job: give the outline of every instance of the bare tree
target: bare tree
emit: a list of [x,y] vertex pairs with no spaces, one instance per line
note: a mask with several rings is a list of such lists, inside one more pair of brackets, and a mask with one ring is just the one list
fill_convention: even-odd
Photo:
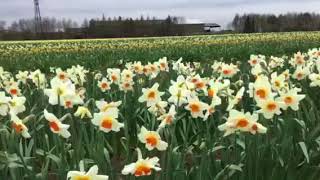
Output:
[[308,13],[289,13],[285,14],[281,14],[277,16],[272,14],[245,14],[241,16],[240,15],[236,15],[233,20],[232,24],[235,31],[240,32],[266,32],[299,31],[314,31],[320,29],[320,15],[313,13],[312,14]]
[[6,21],[0,21],[0,31],[2,31],[6,29]]
[[62,22],[62,27],[64,32],[68,29],[72,28],[72,20],[70,19],[63,19]]
[[15,32],[19,32],[20,30],[19,29],[19,25],[17,21],[14,21],[14,23],[13,21],[8,29],[11,31]]
[[72,24],[72,28],[78,28],[79,26],[77,22],[75,21],[73,21]]
[[34,20],[32,19],[20,19],[18,22],[18,24],[19,28],[18,26],[19,31],[24,32],[33,32],[34,30]]
[[85,18],[81,26],[83,28],[88,28],[89,26],[89,21]]

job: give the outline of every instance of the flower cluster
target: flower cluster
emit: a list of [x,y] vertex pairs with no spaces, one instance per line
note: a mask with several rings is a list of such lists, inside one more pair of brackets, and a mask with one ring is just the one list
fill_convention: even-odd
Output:
[[[143,63],[139,61],[126,63],[123,68],[108,68],[104,71],[98,72],[91,72],[78,65],[64,70],[60,68],[51,68],[51,74],[44,74],[40,70],[30,71],[19,71],[15,75],[0,68],[0,117],[10,117],[11,130],[25,138],[32,138],[34,132],[30,131],[27,122],[31,119],[25,116],[27,112],[33,112],[32,108],[26,108],[28,88],[33,88],[35,92],[43,95],[41,110],[39,119],[45,119],[46,130],[56,137],[61,136],[67,143],[74,134],[71,127],[75,125],[71,120],[78,119],[86,123],[94,130],[96,134],[105,135],[116,133],[121,137],[123,129],[127,134],[131,117],[125,116],[128,107],[126,103],[134,103],[135,114],[143,114],[152,121],[151,125],[140,122],[134,125],[138,128],[136,143],[138,158],[136,162],[125,165],[122,170],[123,175],[145,176],[161,169],[158,157],[149,157],[143,158],[142,152],[155,151],[161,153],[169,149],[171,142],[164,132],[170,128],[174,128],[179,121],[194,121],[205,122],[218,121],[216,128],[222,131],[220,136],[227,136],[235,133],[248,135],[263,134],[267,133],[268,126],[265,122],[271,120],[275,121],[286,111],[299,111],[299,105],[305,97],[303,83],[307,82],[312,87],[320,86],[320,49],[313,49],[306,53],[298,52],[291,58],[285,56],[281,57],[268,57],[261,55],[252,55],[246,64],[249,68],[248,72],[240,72],[241,62],[231,63],[216,61],[211,65],[210,73],[205,73],[201,63],[184,63],[181,59],[171,62],[165,57],[153,63]],[[107,179],[107,176],[98,176],[98,166],[94,166],[86,173],[82,167],[81,171],[70,171],[67,177],[73,179]],[[251,106],[245,106],[244,101],[248,104]],[[130,94],[131,99],[126,98]]]

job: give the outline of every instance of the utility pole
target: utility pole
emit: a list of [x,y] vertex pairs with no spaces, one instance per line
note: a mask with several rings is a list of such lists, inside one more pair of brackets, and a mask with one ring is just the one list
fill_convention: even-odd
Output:
[[41,14],[40,13],[39,0],[34,0],[34,5],[35,21],[35,33],[38,34],[42,34],[43,30],[42,29]]

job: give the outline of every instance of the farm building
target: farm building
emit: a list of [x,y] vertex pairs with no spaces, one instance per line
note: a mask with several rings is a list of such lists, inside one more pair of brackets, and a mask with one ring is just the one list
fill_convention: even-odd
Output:
[[209,32],[213,32],[217,30],[220,30],[221,26],[215,23],[205,23],[203,27],[204,31]]

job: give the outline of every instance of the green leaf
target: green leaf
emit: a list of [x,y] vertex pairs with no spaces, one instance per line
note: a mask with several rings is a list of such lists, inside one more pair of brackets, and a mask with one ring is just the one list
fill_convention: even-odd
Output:
[[212,148],[211,152],[220,151],[218,150],[225,149],[225,146],[219,145],[221,146],[217,146],[213,148]]
[[55,155],[51,154],[50,153],[47,157],[52,160],[57,164],[59,164],[61,161],[61,159]]
[[245,150],[245,142],[240,139],[237,139],[236,142],[241,148]]
[[244,166],[242,164],[238,165],[232,164],[227,168],[234,170],[236,170],[242,172],[242,168],[240,167]]
[[300,142],[298,143],[307,161],[308,164],[309,162],[309,157],[307,149],[305,142]]

